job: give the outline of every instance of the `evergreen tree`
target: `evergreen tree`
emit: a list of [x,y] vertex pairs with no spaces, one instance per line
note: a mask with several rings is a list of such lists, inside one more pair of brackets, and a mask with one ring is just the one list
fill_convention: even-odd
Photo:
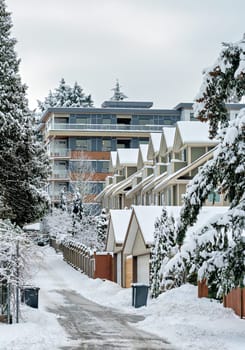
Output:
[[19,61],[14,50],[16,40],[10,37],[10,32],[12,25],[10,15],[6,10],[5,1],[1,0],[0,3],[0,68],[0,168],[0,182],[1,206],[8,209],[0,213],[10,218],[21,226],[26,222],[30,222],[41,216],[44,212],[48,204],[47,200],[41,189],[43,186],[48,174],[47,166],[48,162],[45,152],[35,138],[31,114],[28,108],[28,103],[26,97],[26,86],[21,84],[21,79],[18,72],[19,66]]
[[39,100],[37,101],[38,105],[38,107],[43,113],[47,108],[51,107],[55,107],[57,105],[57,101],[55,96],[50,89],[48,96],[46,98],[45,96],[44,102],[39,101]]
[[83,90],[80,85],[76,82],[75,81],[74,86],[71,91],[70,98],[72,108],[73,107],[79,107],[83,106],[84,107],[91,107],[93,106],[93,102],[91,98],[91,95],[86,96],[83,92]]
[[65,82],[64,78],[62,78],[58,86],[54,91],[55,92],[49,91],[48,96],[44,100],[44,102],[37,100],[39,109],[43,112],[50,107],[92,107],[93,103],[91,95],[85,95],[80,85],[76,81],[73,88]]
[[55,106],[64,107],[71,107],[72,103],[71,98],[72,89],[65,81],[63,77],[60,82],[58,87],[55,89],[55,93],[54,95],[57,102],[56,103],[57,105]]
[[161,217],[156,219],[155,225],[154,238],[154,242],[151,250],[150,273],[150,280],[151,294],[154,299],[161,293],[161,278],[160,273],[162,265],[167,263],[167,262],[176,252],[176,246],[175,225],[173,216],[168,217],[167,210],[163,208]]
[[117,79],[115,88],[111,89],[114,91],[114,95],[111,98],[111,100],[120,101],[125,99],[126,98],[128,97],[122,92],[121,93],[119,82]]
[[65,193],[65,191],[63,188],[60,194],[60,207],[62,211],[67,211],[67,197]]
[[105,208],[103,208],[100,215],[97,218],[97,237],[98,245],[102,251],[105,249],[107,235],[108,221],[108,216]]
[[[219,274],[229,276],[229,280],[223,278],[221,282],[221,290],[226,292],[231,288],[235,286],[244,286],[245,263],[244,258],[244,245],[242,235],[242,230],[244,229],[245,201],[244,191],[245,185],[244,167],[245,161],[245,110],[241,110],[239,114],[232,120],[229,120],[230,117],[225,104],[226,102],[234,99],[239,100],[244,96],[245,90],[245,66],[244,62],[245,48],[245,39],[235,44],[225,44],[218,59],[212,67],[205,71],[203,83],[200,91],[196,99],[196,103],[194,107],[196,117],[203,121],[209,122],[210,128],[210,137],[216,137],[221,141],[214,152],[214,158],[203,166],[190,183],[185,196],[177,238],[179,245],[183,243],[188,226],[194,223],[201,208],[210,193],[215,190],[223,194],[230,204],[229,210],[227,214],[228,226],[232,233],[232,237],[227,248],[224,244],[223,251],[223,266],[219,267]],[[237,269],[235,274],[231,273],[233,266],[237,266],[237,260],[242,261],[243,268]],[[213,251],[215,251],[215,246],[212,247]],[[218,237],[217,228],[215,231]]]

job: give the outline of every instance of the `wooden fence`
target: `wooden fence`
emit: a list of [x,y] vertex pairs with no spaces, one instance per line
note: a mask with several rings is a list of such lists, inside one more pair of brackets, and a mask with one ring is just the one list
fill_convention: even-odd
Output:
[[[229,293],[223,297],[223,303],[224,307],[227,307],[233,309],[236,314],[242,318],[245,318],[245,288],[235,288]],[[198,281],[198,297],[200,298],[209,296],[209,292],[208,287],[206,284],[206,280],[202,280],[204,281]]]
[[223,301],[224,307],[228,307],[233,309],[237,315],[241,317],[241,318],[245,318],[245,288],[235,288],[229,293],[225,296],[224,295]]
[[69,264],[76,269],[84,273],[91,278],[99,278],[113,281],[113,259],[112,255],[106,252],[100,252],[100,253],[92,251],[85,246],[76,242],[70,241],[59,243],[54,239],[50,239],[50,245],[57,251],[61,251],[63,254],[63,259]]

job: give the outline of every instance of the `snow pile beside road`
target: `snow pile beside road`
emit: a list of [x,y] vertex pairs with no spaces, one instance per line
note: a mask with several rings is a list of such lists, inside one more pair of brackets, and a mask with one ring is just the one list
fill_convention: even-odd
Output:
[[76,345],[76,341],[71,341],[67,336],[64,330],[60,325],[57,319],[58,315],[21,305],[20,323],[16,324],[8,325],[0,323],[0,350],[38,350],[57,349],[61,346]]
[[98,279],[94,280],[75,270],[62,260],[62,254],[57,254],[51,247],[42,247],[42,259],[38,259],[33,265],[35,276],[32,281],[35,286],[40,287],[39,298],[39,309],[33,309],[22,305],[21,324],[6,325],[0,324],[0,350],[7,350],[11,349],[18,350],[42,350],[50,349],[54,350],[66,345],[75,346],[75,342],[69,339],[63,328],[58,324],[59,314],[48,312],[65,303],[64,298],[59,294],[59,290],[73,290],[85,297],[102,305],[112,307],[128,313],[135,313],[146,318],[142,321],[134,325],[141,329],[158,335],[166,339],[180,350],[187,350],[191,349],[200,350],[214,350],[218,349],[227,350],[244,350],[245,338],[245,321],[236,316],[232,310],[224,308],[222,304],[205,298],[197,299],[197,288],[191,285],[185,285],[181,287],[167,292],[153,300],[149,298],[147,307],[136,309],[132,306],[132,288],[124,289],[114,283]]
[[191,348],[197,350],[214,350],[218,349],[227,350],[243,350],[245,342],[245,322],[237,317],[231,309],[224,308],[219,302],[205,298],[201,299],[197,298],[197,288],[191,285],[183,285],[182,287],[171,290],[161,295],[156,300],[150,300],[147,307],[139,311],[146,316],[145,320],[137,324],[138,327],[163,337],[173,344],[179,349],[186,350]]

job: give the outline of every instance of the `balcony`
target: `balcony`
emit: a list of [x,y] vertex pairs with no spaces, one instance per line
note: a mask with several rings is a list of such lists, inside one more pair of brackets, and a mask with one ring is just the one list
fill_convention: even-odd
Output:
[[52,173],[49,178],[49,180],[56,180],[69,181],[70,177],[69,176],[69,172],[67,170],[63,170],[55,169],[52,172]]
[[69,158],[71,157],[71,153],[70,149],[53,149],[48,152],[48,156],[51,158]]
[[117,124],[67,124],[53,123],[48,126],[48,131],[53,131],[51,130],[60,131],[82,131],[105,131],[105,132],[109,130],[113,131],[140,132],[162,132],[163,125],[139,125]]

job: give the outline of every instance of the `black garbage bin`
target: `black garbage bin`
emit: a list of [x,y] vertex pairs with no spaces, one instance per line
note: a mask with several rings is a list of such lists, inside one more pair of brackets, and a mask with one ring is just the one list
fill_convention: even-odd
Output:
[[132,306],[134,306],[136,308],[147,305],[147,301],[148,293],[149,286],[144,284],[138,283],[133,283],[132,285],[131,283],[132,289]]
[[23,287],[21,291],[21,301],[25,303],[27,305],[34,308],[38,308],[38,297],[39,289],[41,288],[35,287],[31,287],[27,286],[29,287]]

